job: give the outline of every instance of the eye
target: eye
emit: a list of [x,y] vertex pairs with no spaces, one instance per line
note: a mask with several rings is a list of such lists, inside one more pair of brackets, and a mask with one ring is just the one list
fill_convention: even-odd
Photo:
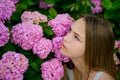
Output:
[[69,32],[71,32],[72,31],[70,27]]
[[74,35],[74,38],[79,41],[80,41],[80,40],[77,35]]

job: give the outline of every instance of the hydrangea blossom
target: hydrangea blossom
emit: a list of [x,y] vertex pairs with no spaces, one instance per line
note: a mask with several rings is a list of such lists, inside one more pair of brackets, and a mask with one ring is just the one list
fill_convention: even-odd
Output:
[[53,47],[52,51],[55,52],[55,57],[59,59],[61,61],[66,62],[70,61],[70,59],[62,54],[60,51],[61,46],[63,38],[61,37],[55,37],[54,39],[53,37],[52,44],[53,42]]
[[120,61],[116,54],[113,54],[113,57],[116,65],[120,65]]
[[116,40],[115,42],[114,49],[118,49],[120,53],[120,41]]
[[43,1],[45,0],[40,0],[39,7],[42,8],[46,9],[54,6],[54,4],[48,4],[45,2]]
[[0,12],[1,10],[0,15],[0,21],[4,21],[3,22],[6,20],[10,20],[11,15],[12,17],[13,12],[17,11],[16,10],[15,3],[14,5],[13,1],[9,0],[0,0]]
[[13,27],[12,32],[11,30],[12,36],[12,40],[11,41],[16,44],[20,45],[23,49],[28,50],[32,49],[34,44],[35,43],[39,41],[42,37],[43,36],[43,32],[42,27],[36,24],[32,24],[31,22],[24,22],[22,23],[20,25],[20,23],[14,26]]
[[118,41],[118,46],[120,49],[120,41]]
[[58,14],[56,18],[51,20],[48,22],[48,26],[51,26],[53,31],[54,32],[56,36],[63,36],[68,32],[70,27],[74,20],[72,20],[74,19],[70,17],[69,14],[65,13],[67,14]]
[[43,80],[61,80],[62,76],[63,78],[64,73],[64,69],[62,63],[63,62],[61,62],[57,59],[53,58],[55,59],[52,59],[43,63],[42,62],[41,68],[42,72],[42,76]]
[[14,4],[18,3],[19,0],[10,0],[13,1]]
[[0,23],[0,47],[3,46],[7,43],[8,43],[9,39],[9,31],[7,27],[1,22]]
[[52,48],[52,43],[49,39],[43,38],[42,39],[41,38],[39,42],[38,40],[38,42],[34,44],[33,49],[33,53],[38,55],[41,59],[43,59],[47,58],[48,54],[51,52]]
[[38,24],[40,22],[47,22],[47,16],[46,16],[42,14],[37,11],[32,12],[30,11],[26,11],[22,14],[21,18],[22,22],[31,21],[33,23]]
[[26,71],[28,67],[28,59],[22,54],[11,51],[6,52],[4,55],[3,55],[1,60],[0,61],[0,80],[2,79],[3,80],[22,80],[23,79],[23,75]]
[[92,4],[93,3],[95,6],[96,7],[91,7],[92,12],[94,13],[98,13],[103,11],[103,8],[101,6],[101,0],[90,0]]

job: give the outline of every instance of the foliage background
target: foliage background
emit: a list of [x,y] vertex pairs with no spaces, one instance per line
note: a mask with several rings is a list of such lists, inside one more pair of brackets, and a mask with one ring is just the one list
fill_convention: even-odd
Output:
[[[90,8],[92,5],[89,0],[43,0],[47,3],[53,4],[55,5],[51,8],[45,9],[39,7],[39,4],[40,0],[19,0],[19,1],[16,5],[16,10],[11,17],[11,19],[10,20],[5,22],[5,24],[9,29],[10,30],[13,28],[11,27],[21,22],[21,14],[25,11],[38,11],[43,14],[47,16],[48,16],[49,20],[54,18],[58,15],[57,14],[65,13],[69,13],[74,19],[77,19],[83,15],[88,13],[93,14]],[[1,47],[0,48],[0,59],[5,52],[10,51],[15,51],[21,53],[23,53],[29,60],[29,67],[27,71],[25,72],[24,76],[24,80],[42,80],[41,75],[40,66],[44,61],[48,60],[53,56],[50,54],[47,59],[42,60],[36,56],[32,54],[32,51],[28,51],[24,50],[16,45],[11,43],[10,40],[5,46]],[[116,40],[120,40],[120,0],[102,0],[102,4],[103,10],[101,13],[97,13],[97,15],[101,15],[110,20],[113,29],[116,37]],[[47,25],[43,24],[40,25],[43,25],[44,36],[48,37],[51,40],[54,35],[54,34],[51,29],[52,28],[48,28]],[[120,74],[120,70],[118,70],[119,75]],[[120,80],[120,75],[118,79],[119,80]]]

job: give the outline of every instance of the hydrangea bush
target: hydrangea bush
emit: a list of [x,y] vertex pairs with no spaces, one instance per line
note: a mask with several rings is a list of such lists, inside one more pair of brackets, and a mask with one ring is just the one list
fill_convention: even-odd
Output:
[[[115,34],[116,38],[115,52],[113,54],[116,66],[116,70],[118,70],[118,74],[120,74],[120,24],[120,13],[119,15],[120,10],[120,6],[118,5],[120,2],[119,0],[114,0],[116,1],[110,0],[0,0],[0,53],[0,80],[61,80],[64,75],[64,66],[63,68],[64,63],[66,63],[70,61],[71,60],[60,52],[60,48],[64,37],[67,33],[69,31],[70,27],[74,21],[80,17],[85,14],[90,14],[101,15],[110,20],[113,30]],[[120,79],[119,75],[118,80]]]

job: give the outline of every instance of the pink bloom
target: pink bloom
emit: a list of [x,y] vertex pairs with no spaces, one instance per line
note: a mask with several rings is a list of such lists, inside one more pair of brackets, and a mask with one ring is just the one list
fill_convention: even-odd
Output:
[[28,11],[26,11],[22,14],[21,18],[22,22],[26,22],[29,21],[33,23],[38,24],[41,22],[47,22],[47,16],[46,16],[42,14],[37,11],[32,12]]
[[116,48],[114,49],[118,48],[118,42],[119,41],[115,40],[114,48]]
[[54,39],[53,37],[52,44],[53,42],[53,47],[52,51],[55,52],[55,57],[61,61],[66,62],[70,61],[70,59],[62,54],[60,51],[61,46],[63,38],[61,37],[55,37]]
[[117,54],[113,54],[113,57],[116,65],[119,65],[120,64],[120,60],[119,59],[116,55]]
[[103,8],[101,6],[101,0],[90,0],[92,4],[93,3],[95,6],[94,8],[92,5],[91,9],[93,13],[99,13],[103,11]]
[[23,49],[28,50],[32,49],[34,44],[39,41],[42,37],[43,36],[43,32],[42,27],[36,24],[36,25],[29,22],[23,22],[23,23],[15,25],[14,27],[13,25],[13,28],[11,32],[12,34],[12,42],[21,46]]
[[64,73],[64,69],[62,63],[63,62],[61,62],[57,59],[53,58],[55,59],[52,59],[43,63],[42,62],[41,68],[42,72],[42,76],[43,80],[61,80],[62,76],[63,78]]
[[43,1],[45,0],[40,0],[39,7],[42,8],[46,9],[54,6],[54,4],[48,4],[45,2]]
[[16,10],[15,3],[14,5],[13,1],[9,0],[0,0],[0,21],[4,21],[3,22],[6,20],[10,20],[11,15],[12,17],[13,12],[17,11]]
[[8,43],[9,39],[9,31],[7,27],[1,22],[0,23],[0,47],[3,46],[7,43]]
[[43,59],[47,58],[48,54],[51,52],[52,48],[52,43],[49,39],[43,38],[42,39],[41,38],[39,42],[38,40],[38,42],[34,44],[33,49],[33,53],[38,55],[41,59]]
[[115,43],[114,47],[116,50],[117,48],[120,54],[120,41],[116,40]]
[[56,18],[51,20],[48,22],[48,26],[51,26],[53,31],[54,32],[56,36],[62,36],[66,35],[69,30],[70,27],[74,20],[72,20],[74,19],[70,17],[69,14],[59,14],[59,16],[58,14]]
[[14,4],[18,3],[19,0],[10,0],[13,1]]
[[7,52],[3,55],[1,60],[0,61],[0,79],[5,80],[22,80],[23,79],[23,75],[26,71],[28,67],[28,59],[22,54],[10,51]]
[[118,46],[120,49],[120,41],[118,41]]

